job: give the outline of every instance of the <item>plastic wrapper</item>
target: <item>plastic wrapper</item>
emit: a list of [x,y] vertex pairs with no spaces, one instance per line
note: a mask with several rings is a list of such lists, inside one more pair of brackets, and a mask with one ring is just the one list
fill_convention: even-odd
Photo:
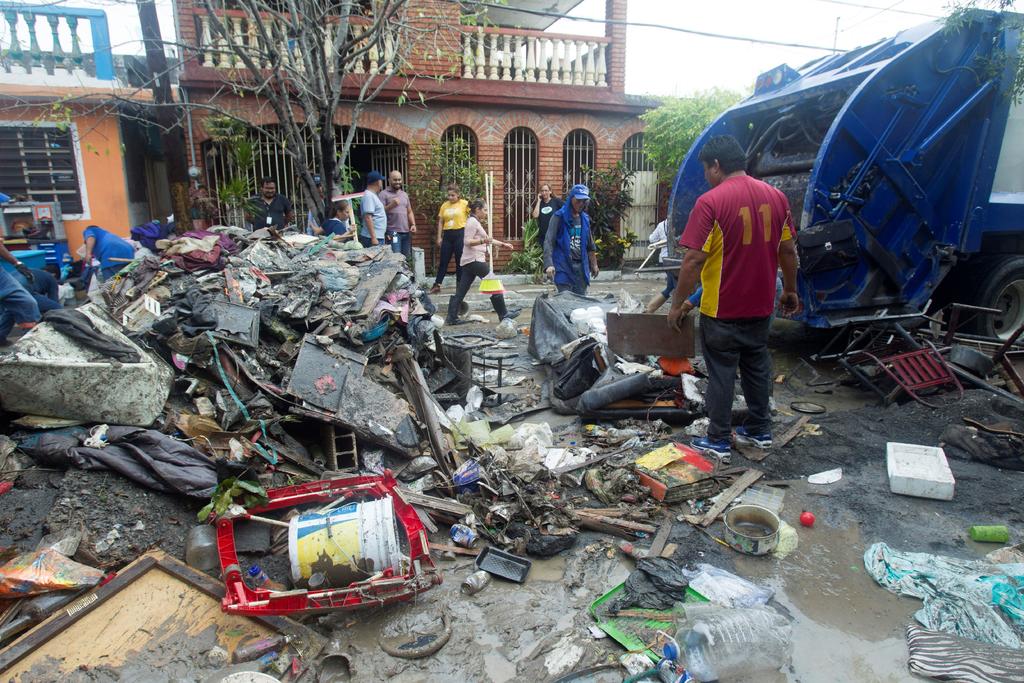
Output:
[[19,555],[0,567],[0,599],[16,599],[57,590],[65,590],[96,586],[104,575],[102,571],[70,560],[52,547],[46,547],[39,550]]
[[712,602],[727,607],[741,607],[748,608],[766,604],[775,595],[772,590],[760,587],[746,580],[727,571],[708,564],[698,564],[698,570],[689,575],[689,585]]

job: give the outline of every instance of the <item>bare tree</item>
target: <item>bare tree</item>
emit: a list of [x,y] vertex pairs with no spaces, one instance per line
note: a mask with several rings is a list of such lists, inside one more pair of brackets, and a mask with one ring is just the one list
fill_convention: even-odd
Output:
[[[373,0],[361,3],[345,0],[199,0],[207,15],[218,64],[226,58],[233,68],[226,70],[225,79],[232,102],[238,96],[253,97],[273,110],[280,127],[276,130],[283,148],[293,161],[308,207],[315,210],[330,200],[330,192],[348,161],[360,114],[366,105],[377,97],[395,76],[404,72],[414,38],[406,14],[408,0]],[[352,102],[352,121],[339,149],[335,112],[343,102]],[[247,115],[215,99],[203,104],[244,121]],[[244,12],[244,26],[226,14],[226,8]],[[323,180],[323,196],[317,187],[313,176],[318,170]],[[307,148],[307,140],[316,142]]]

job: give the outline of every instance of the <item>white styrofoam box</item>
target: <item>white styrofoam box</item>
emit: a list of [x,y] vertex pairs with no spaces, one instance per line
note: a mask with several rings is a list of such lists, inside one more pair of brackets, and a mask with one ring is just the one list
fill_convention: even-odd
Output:
[[887,467],[891,491],[900,494],[940,500],[952,500],[954,495],[955,481],[942,448],[919,445],[890,442],[887,445]]

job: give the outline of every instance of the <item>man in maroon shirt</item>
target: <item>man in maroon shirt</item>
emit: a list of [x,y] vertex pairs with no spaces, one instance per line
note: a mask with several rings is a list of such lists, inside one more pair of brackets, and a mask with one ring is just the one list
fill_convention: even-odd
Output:
[[710,423],[706,437],[695,439],[693,445],[701,450],[721,456],[729,455],[732,441],[731,416],[737,367],[749,414],[746,424],[736,429],[736,441],[768,449],[772,442],[769,402],[772,389],[772,362],[767,346],[770,318],[775,305],[776,273],[781,264],[784,289],[779,302],[784,313],[793,314],[800,304],[796,291],[797,256],[793,240],[793,227],[788,202],[783,192],[746,174],[746,154],[733,136],[710,137],[699,154],[706,179],[712,189],[700,196],[691,212],[679,244],[688,249],[682,263],[668,320],[676,328],[692,306],[686,301],[700,279],[703,290],[700,305],[700,336],[709,382],[705,400]]

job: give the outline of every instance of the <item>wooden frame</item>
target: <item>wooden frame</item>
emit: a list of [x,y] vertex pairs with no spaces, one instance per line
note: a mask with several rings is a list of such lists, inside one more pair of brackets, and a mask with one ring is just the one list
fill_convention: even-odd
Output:
[[[16,640],[4,650],[0,650],[0,673],[5,672],[35,650],[87,615],[152,570],[158,569],[185,583],[218,602],[223,598],[225,589],[223,584],[161,551],[157,550],[145,554],[121,571],[110,581],[87,593],[49,617]],[[245,615],[249,619],[277,632],[300,637],[309,646],[303,653],[303,657],[311,659],[317,655],[326,642],[324,638],[293,620],[275,616],[261,617]]]

